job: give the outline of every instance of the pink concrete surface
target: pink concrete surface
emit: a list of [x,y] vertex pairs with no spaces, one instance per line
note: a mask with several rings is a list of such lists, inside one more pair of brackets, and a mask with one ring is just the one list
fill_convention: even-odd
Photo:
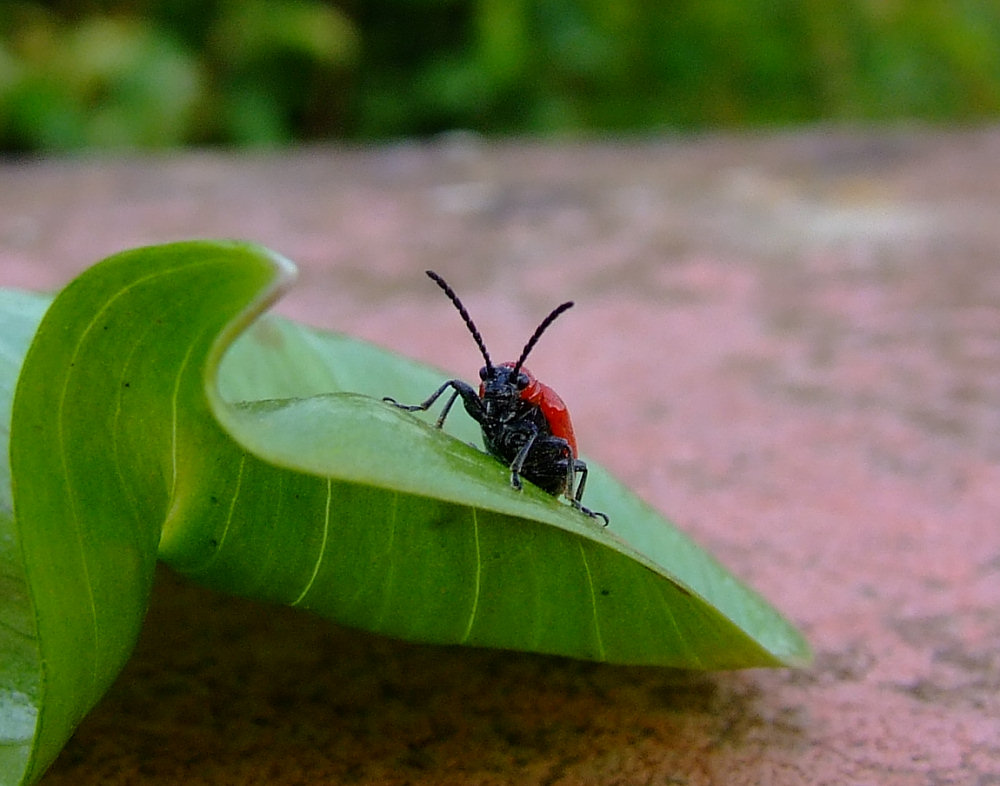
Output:
[[300,263],[300,284],[277,308],[295,318],[362,336],[471,377],[479,366],[478,355],[452,309],[421,273],[433,266],[458,288],[498,357],[515,353],[541,316],[563,298],[578,301],[535,351],[531,368],[568,399],[583,452],[607,466],[769,598],[805,631],[817,653],[811,669],[710,674],[624,668],[499,652],[417,646],[344,630],[301,614],[212,595],[163,572],[138,652],[105,701],[88,717],[45,779],[46,786],[106,784],[887,784],[1000,784],[1000,128],[962,131],[822,131],[578,144],[488,143],[465,136],[364,149],[322,148],[264,155],[202,152],[158,157],[0,162],[0,285],[51,289],[103,256],[127,247],[198,236],[234,236],[261,241]]

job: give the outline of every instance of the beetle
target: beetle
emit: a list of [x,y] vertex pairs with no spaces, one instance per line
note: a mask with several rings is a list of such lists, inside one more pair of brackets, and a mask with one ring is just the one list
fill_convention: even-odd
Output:
[[480,383],[478,390],[460,379],[448,379],[421,404],[403,405],[387,396],[383,400],[405,411],[427,411],[448,389],[452,391],[435,425],[441,428],[457,398],[461,397],[465,410],[480,425],[487,452],[510,468],[510,484],[516,490],[522,490],[522,476],[553,496],[565,495],[574,508],[593,518],[602,518],[606,527],[609,520],[605,514],[588,509],[581,504],[588,473],[587,464],[579,458],[576,441],[568,409],[558,394],[550,387],[539,381],[523,364],[541,336],[557,317],[574,305],[572,301],[563,303],[551,311],[535,330],[524,347],[517,361],[494,365],[481,335],[458,296],[441,276],[428,269],[425,273],[441,288],[459,312],[484,358],[485,364],[479,371]]

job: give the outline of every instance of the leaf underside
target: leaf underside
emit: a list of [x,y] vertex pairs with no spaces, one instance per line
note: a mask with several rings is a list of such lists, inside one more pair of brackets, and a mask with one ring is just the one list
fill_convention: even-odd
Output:
[[591,461],[587,502],[611,518],[609,529],[532,486],[514,493],[504,467],[467,443],[480,441],[476,424],[456,414],[444,432],[381,401],[382,396],[417,402],[440,383],[442,373],[356,340],[260,314],[293,278],[294,267],[273,253],[249,244],[202,241],[139,249],[114,256],[79,276],[51,302],[25,293],[0,292],[0,394],[10,415],[10,464],[0,482],[0,769],[0,784],[38,779],[87,711],[99,700],[131,652],[144,616],[157,558],[206,585],[231,593],[303,607],[339,623],[412,640],[517,649],[618,663],[708,669],[801,664],[810,657],[804,639],[770,606]]

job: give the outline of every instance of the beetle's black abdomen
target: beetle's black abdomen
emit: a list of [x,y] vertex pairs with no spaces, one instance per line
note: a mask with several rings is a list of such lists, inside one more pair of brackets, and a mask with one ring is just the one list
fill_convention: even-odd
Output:
[[480,421],[485,445],[488,452],[510,467],[530,439],[532,443],[520,471],[521,475],[550,494],[557,495],[565,493],[569,476],[568,462],[573,461],[567,440],[553,436],[548,422],[539,406],[526,402],[518,401],[513,416],[504,421],[485,418]]

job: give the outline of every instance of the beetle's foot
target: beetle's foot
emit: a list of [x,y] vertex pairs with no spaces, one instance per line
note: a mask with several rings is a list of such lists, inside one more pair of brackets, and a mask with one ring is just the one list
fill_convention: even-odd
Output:
[[588,516],[595,519],[603,519],[603,527],[607,527],[609,524],[609,518],[605,513],[598,511],[594,511],[584,506],[575,500],[571,500],[573,507],[577,508],[579,511]]
[[390,404],[398,408],[408,412],[419,411],[427,409],[421,405],[408,405],[402,404],[390,397],[383,397],[382,401]]

